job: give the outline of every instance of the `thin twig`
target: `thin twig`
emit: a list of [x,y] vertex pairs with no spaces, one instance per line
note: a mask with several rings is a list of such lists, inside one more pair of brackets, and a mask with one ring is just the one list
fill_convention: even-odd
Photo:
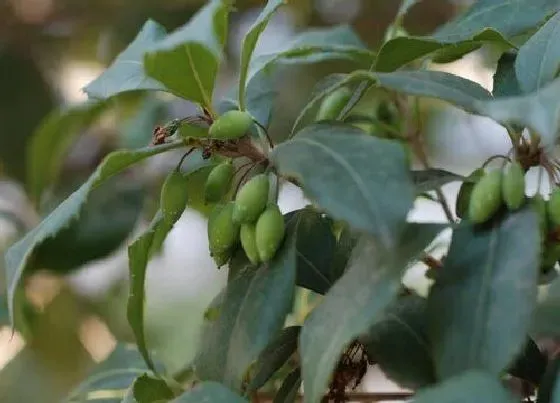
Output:
[[193,147],[185,153],[181,158],[176,168],[177,171],[180,171],[182,165],[187,156],[189,156],[195,149],[195,147]]
[[272,140],[269,135],[268,131],[261,123],[256,120],[254,120],[255,124],[261,128],[264,133],[269,145],[271,149],[274,148],[274,144]]
[[259,165],[259,162],[254,162],[256,163],[252,163],[252,164],[241,177],[235,188],[234,196],[238,192],[241,185],[245,179],[254,168],[258,165]]

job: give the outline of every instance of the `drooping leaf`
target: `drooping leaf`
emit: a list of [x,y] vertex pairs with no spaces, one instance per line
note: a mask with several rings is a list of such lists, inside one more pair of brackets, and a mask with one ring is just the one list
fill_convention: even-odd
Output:
[[[509,214],[485,228],[476,227],[469,223],[464,223],[454,231],[449,252],[445,259],[444,266],[438,273],[435,285],[431,288],[428,303],[429,330],[438,377],[447,378],[469,369],[483,369],[497,376],[511,363],[522,347],[531,321],[531,314],[536,303],[537,287],[537,277],[540,259],[540,235],[537,215],[529,206],[517,212]],[[516,315],[511,314],[513,308]]]
[[530,382],[534,385],[539,385],[546,369],[548,359],[545,353],[541,351],[535,342],[530,338],[529,338],[520,354],[516,358],[514,362],[509,366],[508,373],[516,377]]
[[145,373],[134,380],[134,382],[131,387],[133,392],[127,396],[129,397],[124,399],[122,403],[151,403],[166,402],[176,396],[164,380],[150,376]]
[[537,397],[537,403],[556,403],[560,402],[560,382],[558,382],[559,377],[560,373],[560,358],[557,357],[549,362],[541,384],[539,386]]
[[143,61],[144,54],[156,43],[163,39],[166,35],[165,28],[152,20],[148,20],[136,37],[124,51],[118,55],[110,67],[106,70],[97,78],[85,87],[84,90],[89,98],[106,99],[123,92],[139,90],[165,90],[165,87],[159,82],[148,76],[144,68]]
[[285,378],[282,384],[274,398],[273,403],[294,403],[296,399],[302,381],[301,376],[301,368],[296,368]]
[[212,105],[212,94],[221,56],[227,33],[229,6],[226,0],[211,0],[192,17],[190,21],[150,48],[144,56],[143,61],[146,72],[149,76],[164,84],[167,90],[180,97],[200,104],[211,109]]
[[231,403],[248,403],[247,401],[218,382],[202,382],[180,396],[170,402],[173,403],[200,403],[205,402],[212,403],[216,402]]
[[419,392],[415,397],[413,403],[431,403],[435,402],[442,403],[468,403],[472,402],[483,403],[513,403],[516,401],[513,397],[502,385],[498,379],[484,372],[478,371],[468,371],[434,386]]
[[263,10],[244,37],[241,52],[241,61],[239,77],[238,96],[239,105],[241,110],[246,110],[246,105],[245,98],[247,74],[252,55],[259,37],[278,8],[284,4],[284,0],[269,0]]
[[558,74],[560,66],[560,13],[557,13],[544,24],[519,50],[515,64],[515,68],[516,76],[523,91],[529,93],[536,91],[556,78]]
[[446,184],[457,181],[464,181],[468,178],[442,169],[427,169],[429,170],[413,171],[412,172],[413,181],[416,187],[416,192],[421,193],[436,189]]
[[410,224],[393,249],[385,249],[365,235],[356,247],[349,267],[345,273],[326,295],[321,303],[310,315],[305,322],[300,335],[300,345],[303,380],[305,387],[305,402],[313,403],[320,401],[336,363],[345,346],[375,323],[382,318],[383,311],[391,303],[398,293],[401,277],[408,265],[434,238],[441,231],[441,226],[434,224]]
[[33,256],[40,245],[63,229],[77,217],[86,202],[91,191],[112,177],[130,166],[147,158],[182,146],[180,142],[130,151],[117,151],[109,154],[85,183],[54,210],[35,228],[10,248],[5,254],[6,266],[6,275],[8,302],[11,322],[14,322],[14,312],[21,301],[16,297],[16,293],[20,286],[21,281],[32,264]]
[[365,347],[369,359],[376,363],[388,378],[405,388],[415,390],[432,384],[436,382],[434,363],[431,354],[431,348],[426,329],[426,299],[415,295],[410,295],[395,301],[387,310],[380,321],[370,328],[367,333],[361,340]]
[[108,106],[108,102],[88,102],[76,106],[51,112],[43,121],[35,131],[30,139],[26,157],[29,165],[27,172],[27,189],[31,198],[35,203],[39,202],[44,191],[55,183],[66,153],[73,141],[82,129],[91,124]]
[[296,351],[298,339],[301,327],[299,326],[291,326],[282,330],[280,334],[268,344],[266,348],[261,352],[255,364],[251,369],[251,373],[249,376],[250,382],[246,389],[246,393],[248,394],[262,387],[272,376],[272,375],[282,367]]
[[406,216],[413,203],[414,189],[406,164],[404,149],[398,143],[369,136],[362,131],[347,125],[316,124],[307,127],[294,138],[275,147],[270,156],[272,162],[282,175],[294,178],[301,184],[306,196],[315,201],[334,218],[346,221],[355,229],[365,231],[378,237],[385,246],[394,245],[403,227]]
[[496,71],[493,76],[493,93],[494,97],[503,97],[516,96],[522,93],[515,71],[516,54],[505,52],[498,61]]
[[302,209],[288,214],[286,217],[287,233],[294,233],[297,259],[297,267],[296,282],[298,286],[304,287],[318,293],[323,294],[331,287],[338,278],[337,273],[333,272],[331,264],[336,246],[336,240],[332,231],[331,225],[328,219],[312,209]]

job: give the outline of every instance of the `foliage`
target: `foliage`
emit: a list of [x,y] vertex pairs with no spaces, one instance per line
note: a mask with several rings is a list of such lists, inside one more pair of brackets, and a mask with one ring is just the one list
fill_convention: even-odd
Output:
[[[127,214],[119,213],[126,196],[119,193],[97,209],[96,198],[112,178],[148,158],[178,149],[183,153],[162,188],[161,201],[148,228],[128,246],[130,285],[127,315],[138,349],[134,368],[112,368],[94,375],[68,399],[87,396],[94,388],[116,390],[115,402],[243,402],[263,387],[272,387],[277,402],[293,402],[303,383],[305,402],[344,401],[346,392],[360,383],[368,363],[376,363],[391,379],[417,392],[416,402],[488,401],[505,403],[514,399],[499,381],[509,372],[539,388],[539,403],[557,401],[558,361],[550,361],[545,376],[542,353],[530,343],[534,322],[558,308],[558,287],[552,287],[545,310],[537,301],[539,276],[559,259],[558,203],[540,203],[540,196],[526,197],[524,173],[537,166],[558,186],[560,166],[551,149],[560,131],[559,0],[477,0],[467,11],[428,36],[410,36],[402,29],[403,18],[416,1],[404,1],[379,50],[370,50],[349,26],[304,31],[282,51],[253,57],[254,48],[272,16],[287,1],[270,0],[243,39],[238,81],[231,96],[217,100],[215,81],[222,62],[232,4],[226,0],[211,0],[187,23],[170,33],[151,20],[105,72],[85,88],[91,102],[69,110],[52,113],[35,133],[30,149],[29,194],[37,203],[58,178],[61,159],[77,129],[90,124],[119,95],[130,92],[164,91],[199,105],[198,114],[178,117],[155,129],[152,146],[117,151],[108,154],[88,180],[7,251],[5,255],[9,317],[17,330],[28,330],[30,319],[24,312],[26,280],[41,268],[70,272],[83,263],[109,254],[130,234],[143,202],[135,187]],[[187,206],[208,212],[210,253],[218,268],[228,265],[229,282],[207,308],[197,355],[182,374],[172,373],[155,361],[145,329],[146,268]],[[424,150],[419,102],[426,98],[439,99],[472,114],[488,117],[507,128],[512,150],[492,171],[488,166],[467,177],[430,166]],[[280,142],[270,139],[269,127],[277,91],[272,87],[278,66],[317,63],[334,60],[352,62],[354,71],[333,75],[320,82],[298,117],[288,138]],[[430,62],[448,62],[487,44],[495,45],[500,51],[492,94],[477,83],[455,75],[429,69]],[[436,274],[427,299],[413,294],[401,284],[407,268],[421,260]],[[448,215],[448,224],[410,222],[408,218],[415,201],[426,194],[440,203]],[[311,204],[282,216],[277,207],[279,185],[286,181],[301,187]],[[302,289],[318,300],[296,325],[287,324]],[[462,182],[461,212],[453,210],[441,196],[440,187],[451,182]],[[428,254],[428,247],[445,228],[452,231],[451,245],[441,261]],[[208,174],[216,165],[229,168],[223,180],[212,179],[212,197],[202,200]],[[375,91],[376,103],[365,115],[355,113],[362,99]],[[98,210],[119,212],[100,227]],[[69,259],[56,260],[66,246],[77,252]],[[550,325],[538,333],[557,336],[559,326]],[[515,178],[508,177],[508,161],[515,164]],[[523,41],[518,38],[529,30],[533,33]],[[424,169],[412,169],[417,161]]]

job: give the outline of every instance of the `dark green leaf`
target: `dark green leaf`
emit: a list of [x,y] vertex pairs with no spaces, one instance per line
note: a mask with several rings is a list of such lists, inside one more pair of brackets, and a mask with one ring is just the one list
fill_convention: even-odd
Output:
[[517,357],[513,363],[508,369],[508,373],[516,377],[530,382],[534,385],[539,385],[542,378],[545,372],[548,359],[544,352],[543,353],[532,339],[528,339],[523,350]]
[[32,259],[38,247],[48,239],[55,235],[76,219],[89,196],[91,191],[112,177],[130,166],[147,158],[182,146],[182,143],[170,143],[165,145],[129,151],[117,151],[109,154],[85,183],[53,211],[35,228],[10,248],[5,255],[6,265],[6,278],[8,290],[8,302],[11,321],[14,322],[14,312],[21,301],[16,297],[16,293],[26,272],[32,265]]
[[302,209],[286,215],[287,229],[287,233],[293,234],[296,243],[297,265],[297,274],[296,281],[298,286],[305,287],[323,295],[339,277],[332,270],[331,264],[336,245],[336,240],[333,234],[331,224],[329,220],[321,214],[311,209]]
[[[517,212],[507,215],[483,228],[466,223],[455,229],[449,252],[432,288],[428,300],[428,313],[430,325],[430,337],[432,342],[438,377],[447,378],[469,369],[484,369],[498,376],[513,360],[525,341],[537,295],[537,278],[540,260],[540,233],[537,215],[529,206]],[[513,308],[515,315],[511,314]]]
[[346,220],[354,229],[363,230],[379,237],[386,246],[394,245],[403,226],[409,210],[412,206],[414,197],[414,188],[408,171],[404,150],[400,144],[366,135],[363,131],[346,125],[316,124],[307,127],[294,138],[275,147],[269,157],[281,175],[295,178],[301,184],[306,195],[317,203],[336,219]]
[[143,62],[147,74],[165,85],[166,89],[178,96],[210,108],[212,107],[212,94],[221,56],[227,33],[229,6],[225,0],[212,0],[192,17],[190,21],[150,48],[144,56]]
[[134,400],[131,400],[130,403],[156,403],[165,402],[175,397],[173,392],[164,380],[152,377],[145,374],[136,379],[132,387]]
[[412,171],[413,181],[416,187],[416,191],[419,193],[430,191],[452,182],[459,181],[466,181],[465,177],[451,172],[440,169],[427,169],[429,170],[417,171]]
[[441,231],[441,226],[436,224],[410,224],[394,249],[386,250],[365,235],[355,248],[353,258],[346,272],[327,294],[319,306],[313,310],[304,323],[300,336],[301,360],[306,403],[320,401],[337,361],[345,346],[380,319],[386,307],[393,301],[399,290],[401,277],[408,265],[434,238]]
[[358,239],[358,235],[355,233],[346,225],[342,230],[338,238],[335,248],[334,254],[331,261],[331,275],[333,279],[338,280],[342,275],[346,269],[355,245],[356,246]]
[[274,398],[273,403],[294,403],[296,399],[302,381],[301,378],[301,372],[300,368],[296,368],[285,378],[282,384]]
[[380,321],[370,328],[362,340],[369,358],[373,362],[378,365],[385,375],[394,382],[405,388],[414,390],[432,384],[436,381],[434,364],[431,354],[431,348],[426,329],[426,300],[416,295],[410,295],[395,301],[388,309]]
[[240,67],[238,91],[240,110],[246,110],[246,103],[245,98],[247,75],[250,61],[259,37],[266,27],[271,18],[279,7],[284,4],[284,0],[269,0],[263,10],[244,37],[241,54],[241,63]]
[[143,61],[144,54],[156,43],[166,36],[165,28],[152,20],[148,20],[132,43],[115,59],[111,66],[96,79],[85,87],[84,90],[90,98],[105,99],[120,93],[137,90],[165,90],[165,87],[159,82],[147,76],[144,68]]
[[172,403],[239,403],[246,403],[248,402],[219,383],[215,382],[202,382],[196,386],[191,390],[186,392],[172,401]]
[[530,93],[536,91],[554,79],[558,74],[560,66],[560,13],[558,13],[547,21],[519,50],[515,64],[515,72],[521,88],[525,92]]
[[516,55],[512,53],[507,52],[502,55],[498,61],[496,71],[493,76],[493,93],[494,97],[503,97],[516,96],[522,94],[515,72],[515,65]]
[[559,377],[560,373],[560,358],[557,357],[549,362],[545,373],[541,383],[538,390],[537,403],[556,403],[560,402],[560,382],[558,382]]
[[78,218],[54,235],[37,246],[34,255],[33,266],[38,269],[46,269],[59,274],[64,274],[94,260],[107,257],[123,244],[134,228],[142,210],[144,198],[144,189],[140,183],[126,179],[117,178],[118,180],[112,179],[92,192],[83,206]]
[[513,403],[517,401],[513,397],[502,385],[498,379],[486,373],[477,371],[468,371],[432,387],[419,392],[413,400],[414,403],[469,403],[473,402],[480,403]]
[[154,248],[154,243],[159,243],[164,241],[165,237],[172,227],[172,225],[164,219],[159,209],[146,232],[137,239],[130,245],[128,249],[130,284],[130,289],[127,308],[127,319],[135,336],[138,347],[148,367],[155,372],[154,367],[147,345],[144,326],[145,290],[145,285],[146,269]]
[[51,112],[42,122],[32,135],[28,148],[26,158],[28,162],[27,179],[27,187],[30,197],[35,203],[39,203],[43,192],[55,183],[66,154],[73,141],[83,128],[91,124],[108,106],[108,102],[88,102],[76,106]]
[[260,354],[255,364],[251,369],[250,382],[245,393],[250,393],[262,387],[273,375],[277,371],[285,364],[294,353],[297,348],[298,339],[301,327],[299,326],[286,327],[275,339],[274,338]]

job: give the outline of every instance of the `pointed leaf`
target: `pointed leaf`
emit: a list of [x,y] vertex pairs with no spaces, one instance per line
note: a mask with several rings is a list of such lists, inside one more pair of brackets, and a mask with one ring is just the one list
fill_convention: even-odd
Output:
[[143,61],[146,72],[149,76],[164,84],[167,90],[180,97],[200,104],[208,108],[212,108],[212,95],[227,30],[229,6],[225,0],[211,0],[192,17],[190,21],[150,48],[149,52],[145,54]]
[[294,138],[275,147],[270,156],[272,162],[282,175],[295,178],[302,186],[305,193],[335,218],[347,221],[354,229],[366,231],[379,237],[385,246],[394,245],[403,226],[407,214],[413,203],[414,189],[407,167],[404,150],[398,143],[369,136],[362,131],[347,125],[317,124],[307,127]]
[[483,372],[473,371],[468,371],[437,385],[419,392],[413,400],[414,403],[468,403],[472,402],[483,403],[513,403],[517,401],[513,397],[502,385],[495,377]]
[[252,55],[259,37],[266,27],[274,14],[280,6],[284,4],[284,0],[269,0],[263,10],[244,37],[241,54],[241,63],[239,77],[238,95],[240,109],[245,111],[246,107],[245,97],[247,74]]
[[302,382],[301,377],[301,372],[300,368],[296,368],[285,378],[282,384],[274,398],[273,403],[295,403],[297,395]]
[[120,93],[125,92],[139,90],[165,90],[165,87],[159,82],[149,77],[144,68],[143,61],[144,53],[156,43],[166,36],[165,28],[152,20],[148,20],[134,40],[114,61],[111,66],[96,79],[86,86],[84,89],[89,98],[105,99]]
[[446,184],[457,181],[464,181],[468,178],[442,169],[427,169],[429,170],[416,171],[412,171],[413,181],[416,187],[416,192],[421,193],[436,189]]
[[46,240],[55,235],[75,219],[78,215],[92,190],[115,175],[132,165],[154,155],[184,146],[182,142],[130,151],[117,151],[109,154],[85,183],[53,211],[35,228],[10,248],[5,255],[6,267],[7,294],[11,321],[14,322],[14,312],[21,301],[15,298],[18,288],[29,267],[36,249]]
[[524,348],[511,365],[508,370],[508,373],[516,377],[527,381],[535,385],[539,385],[545,372],[548,359],[547,355],[541,351],[535,342],[529,338],[526,343]]
[[216,382],[202,382],[180,396],[170,402],[173,403],[200,403],[204,402],[213,403],[247,403],[247,401],[224,386]]
[[434,238],[441,230],[441,225],[423,224],[410,224],[395,249],[385,250],[365,235],[356,247],[354,256],[347,271],[331,289],[320,304],[310,315],[305,322],[300,335],[300,340],[302,371],[305,388],[305,402],[313,403],[320,401],[325,391],[332,372],[345,346],[380,319],[384,310],[396,296],[399,290],[401,277],[408,265]]
[[493,93],[494,97],[501,97],[516,96],[522,93],[515,71],[515,67],[516,55],[512,53],[506,52],[500,58],[498,62],[496,71],[493,76]]
[[[455,229],[450,248],[442,270],[438,272],[435,285],[431,289],[428,301],[428,314],[435,361],[438,376],[444,378],[452,376],[469,369],[484,369],[498,376],[514,359],[525,341],[537,295],[537,276],[540,259],[540,235],[537,215],[529,206],[517,212],[507,215],[501,221],[492,223],[489,228],[479,228],[467,223]],[[515,315],[511,314],[513,308]]]
[[519,50],[515,65],[515,69],[517,78],[523,91],[529,93],[539,89],[556,78],[558,74],[560,66],[560,13],[557,13],[542,26]]

